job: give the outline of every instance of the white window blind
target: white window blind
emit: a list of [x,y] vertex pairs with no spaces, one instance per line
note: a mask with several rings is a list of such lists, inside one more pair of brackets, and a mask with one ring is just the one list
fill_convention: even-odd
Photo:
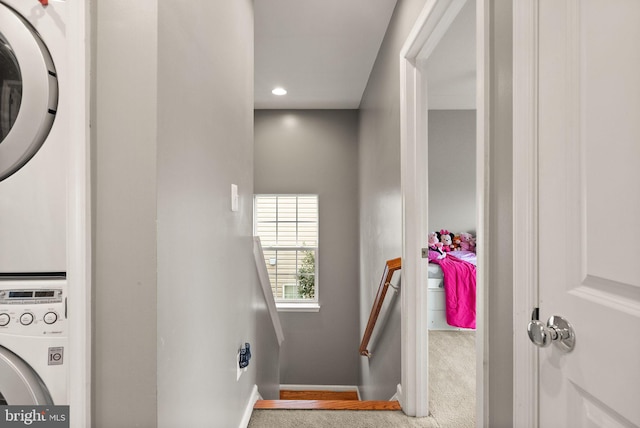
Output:
[[276,302],[299,302],[304,303],[317,302],[317,264],[318,232],[318,195],[254,195],[254,232],[261,240],[266,264]]

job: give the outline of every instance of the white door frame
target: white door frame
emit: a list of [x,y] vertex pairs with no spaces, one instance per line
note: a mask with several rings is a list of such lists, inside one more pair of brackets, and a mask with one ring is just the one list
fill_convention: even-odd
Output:
[[[428,218],[428,179],[427,138],[428,134],[427,77],[422,72],[424,62],[433,51],[467,0],[428,0],[409,35],[400,53],[401,127],[401,166],[403,221],[403,247],[402,251],[403,289],[401,295],[402,327],[401,348],[401,384],[398,389],[398,396],[404,412],[409,416],[423,417],[429,415],[428,379],[427,276],[427,260],[420,259],[421,249],[427,246]],[[485,140],[486,120],[484,98],[486,53],[485,44],[485,11],[488,6],[484,0],[477,0],[477,56],[479,65],[477,75],[477,129],[478,235],[481,239],[484,226]],[[484,420],[484,380],[486,376],[482,357],[484,353],[484,295],[486,291],[483,285],[484,259],[480,245],[477,309],[478,317],[477,342],[477,421]]]
[[538,0],[515,0],[513,7],[513,144],[513,272],[514,279],[513,294],[514,307],[513,322],[514,327],[513,348],[513,426],[528,428],[537,428],[539,423],[538,418],[538,352],[536,347],[531,344],[526,333],[526,327],[531,318],[533,308],[538,306],[538,105],[537,101],[538,83]]
[[67,188],[68,196],[67,219],[67,277],[69,313],[72,321],[69,325],[69,348],[68,352],[69,380],[70,426],[74,428],[91,427],[91,289],[92,285],[91,256],[91,209],[90,130],[89,126],[90,110],[90,6],[85,1],[73,1],[68,3],[67,28],[67,38],[69,57],[69,76],[67,80],[74,83],[66,95],[70,98],[69,164]]

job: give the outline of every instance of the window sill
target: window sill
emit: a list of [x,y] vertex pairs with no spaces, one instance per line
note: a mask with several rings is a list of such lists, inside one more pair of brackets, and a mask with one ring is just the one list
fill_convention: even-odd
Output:
[[280,303],[276,302],[276,307],[278,312],[319,312],[320,308],[319,303]]

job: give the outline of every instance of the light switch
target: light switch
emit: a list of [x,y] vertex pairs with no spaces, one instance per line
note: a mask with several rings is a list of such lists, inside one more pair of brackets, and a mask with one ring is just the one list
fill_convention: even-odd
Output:
[[232,184],[231,187],[231,209],[234,213],[238,211],[238,187],[236,184]]

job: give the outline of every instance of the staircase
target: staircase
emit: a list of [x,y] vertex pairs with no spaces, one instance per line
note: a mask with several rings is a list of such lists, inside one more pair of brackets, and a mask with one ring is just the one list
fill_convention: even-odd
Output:
[[398,401],[360,401],[356,391],[293,391],[281,390],[279,400],[258,400],[254,406],[254,409],[280,409],[333,410],[402,410]]

